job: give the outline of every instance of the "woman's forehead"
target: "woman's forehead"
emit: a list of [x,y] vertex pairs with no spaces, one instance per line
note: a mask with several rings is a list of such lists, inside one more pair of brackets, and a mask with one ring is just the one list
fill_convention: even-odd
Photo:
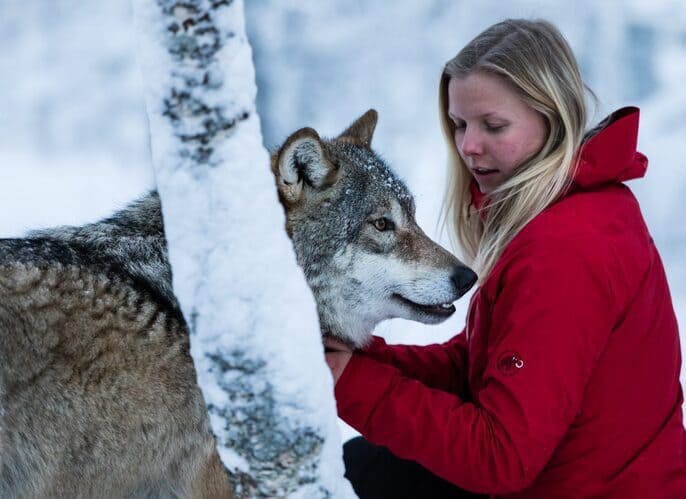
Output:
[[475,72],[463,77],[454,77],[450,79],[448,86],[448,113],[453,117],[467,117],[471,119],[484,118],[494,115],[508,114],[522,110],[526,105],[501,77],[481,72]]

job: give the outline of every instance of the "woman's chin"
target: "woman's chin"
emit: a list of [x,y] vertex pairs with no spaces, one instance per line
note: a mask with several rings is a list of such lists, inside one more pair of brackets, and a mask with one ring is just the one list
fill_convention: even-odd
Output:
[[484,194],[489,194],[494,190],[496,186],[489,182],[480,182],[477,178],[477,184],[481,193]]

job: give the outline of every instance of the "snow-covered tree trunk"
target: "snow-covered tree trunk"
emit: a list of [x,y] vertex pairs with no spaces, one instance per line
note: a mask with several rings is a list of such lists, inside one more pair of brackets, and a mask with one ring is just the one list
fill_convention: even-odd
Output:
[[153,162],[162,203],[175,291],[191,331],[191,350],[222,460],[230,472],[238,497],[355,497],[349,483],[342,478],[341,442],[336,423],[332,381],[324,361],[313,299],[308,299],[304,310],[302,295],[311,296],[284,231],[284,214],[277,200],[267,152],[263,149],[254,102],[256,92],[251,54],[244,27],[243,2],[239,0],[133,0],[152,141]]

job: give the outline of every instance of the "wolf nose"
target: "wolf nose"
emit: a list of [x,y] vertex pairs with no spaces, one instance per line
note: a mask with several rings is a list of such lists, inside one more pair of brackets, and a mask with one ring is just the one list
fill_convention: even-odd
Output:
[[477,275],[469,268],[465,266],[458,266],[452,276],[452,280],[456,287],[460,296],[464,295],[474,284],[477,280]]

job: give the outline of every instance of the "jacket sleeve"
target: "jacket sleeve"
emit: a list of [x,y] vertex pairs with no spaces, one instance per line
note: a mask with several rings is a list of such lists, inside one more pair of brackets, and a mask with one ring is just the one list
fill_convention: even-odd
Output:
[[[493,296],[491,324],[483,373],[478,376],[478,386],[472,385],[472,402],[467,402],[456,395],[433,389],[404,375],[401,370],[363,355],[354,355],[335,387],[339,416],[373,443],[387,447],[398,457],[415,460],[434,473],[462,488],[476,492],[496,494],[512,493],[524,489],[534,481],[569,428],[579,409],[587,381],[612,329],[613,301],[607,285],[609,279],[598,252],[584,251],[573,244],[549,244],[545,248],[525,247],[511,255],[497,285],[497,295]],[[514,367],[508,362],[514,357],[518,359]]]
[[394,366],[405,376],[417,380],[429,387],[457,394],[464,394],[466,390],[467,374],[467,355],[465,330],[445,343],[422,346],[404,345],[388,345],[383,338],[374,336],[371,343],[360,353],[377,361]]

